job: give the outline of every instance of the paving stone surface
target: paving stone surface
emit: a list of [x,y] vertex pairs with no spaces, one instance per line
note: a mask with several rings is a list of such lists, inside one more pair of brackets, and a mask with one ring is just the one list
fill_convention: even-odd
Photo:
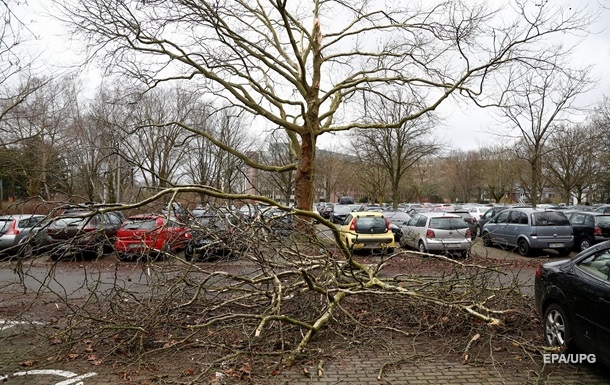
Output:
[[14,327],[0,330],[2,336],[0,350],[0,383],[15,385],[89,385],[121,384],[130,385],[177,384],[200,384],[221,385],[225,384],[272,385],[352,385],[366,384],[389,385],[404,384],[412,385],[437,384],[458,385],[481,384],[497,385],[538,384],[556,384],[575,385],[610,384],[610,370],[600,366],[587,364],[578,365],[556,364],[547,366],[541,375],[514,365],[470,365],[445,357],[428,356],[411,360],[405,355],[390,354],[384,351],[363,353],[359,351],[349,352],[340,358],[316,362],[298,363],[276,375],[264,375],[267,369],[253,368],[252,375],[241,379],[228,376],[223,373],[199,378],[193,373],[179,373],[179,369],[170,362],[160,362],[157,370],[125,371],[107,363],[99,365],[82,360],[49,364],[34,362],[31,368],[23,364],[35,351],[37,344],[27,344],[33,337],[26,327]]

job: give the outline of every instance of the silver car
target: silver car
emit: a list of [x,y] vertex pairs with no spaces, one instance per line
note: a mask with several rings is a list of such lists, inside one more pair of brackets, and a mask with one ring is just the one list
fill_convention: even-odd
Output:
[[16,214],[14,215],[8,215],[0,216],[0,253],[5,254],[16,254],[25,252],[21,249],[21,245],[28,241],[30,233],[33,227],[47,217],[45,215],[23,214]]
[[516,248],[522,256],[531,256],[535,250],[552,249],[557,251],[560,256],[569,256],[574,243],[573,229],[565,214],[560,211],[547,210],[530,208],[513,208],[502,211],[483,226],[481,235],[485,246],[491,246],[495,244]]
[[400,245],[414,248],[423,253],[432,252],[440,252],[448,254],[459,254],[466,257],[469,253],[471,248],[471,234],[468,223],[459,215],[440,212],[429,212],[427,213],[417,213],[412,215],[408,222],[401,227],[402,235],[400,239]]

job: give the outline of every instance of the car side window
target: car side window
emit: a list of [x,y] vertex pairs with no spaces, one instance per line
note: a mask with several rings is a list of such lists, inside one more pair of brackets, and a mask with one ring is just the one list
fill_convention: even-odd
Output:
[[581,261],[578,265],[581,269],[590,274],[598,278],[610,281],[610,250],[606,250],[608,249],[596,253]]
[[349,222],[350,224],[353,218],[353,214],[352,216],[351,214],[347,216],[343,223],[345,225],[349,224]]
[[590,215],[586,215],[585,218],[585,224],[590,227],[595,227],[595,219],[594,217]]
[[118,216],[111,213],[106,213],[104,218],[107,223],[113,226],[117,226],[122,224],[122,220]]
[[419,215],[415,215],[408,221],[407,226],[416,226],[416,225],[418,221],[420,216]]
[[497,215],[496,223],[507,223],[508,221],[509,216],[511,212],[509,211],[504,211]]
[[424,227],[426,226],[427,218],[426,216],[421,216],[418,220],[416,226],[417,227]]
[[515,211],[509,213],[508,223],[515,224],[519,224],[520,222],[520,214],[522,213]]

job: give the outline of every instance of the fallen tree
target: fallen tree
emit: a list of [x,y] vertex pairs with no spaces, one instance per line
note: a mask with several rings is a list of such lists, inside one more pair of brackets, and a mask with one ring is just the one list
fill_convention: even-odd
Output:
[[[235,373],[247,363],[264,362],[269,373],[278,373],[298,361],[321,353],[331,354],[334,344],[368,347],[391,345],[394,338],[442,335],[461,345],[465,362],[472,361],[476,335],[485,336],[491,340],[507,338],[517,341],[523,327],[531,330],[533,313],[520,291],[518,280],[491,264],[478,264],[437,255],[427,258],[416,252],[399,251],[393,254],[357,255],[339,241],[336,228],[316,213],[289,208],[260,197],[221,193],[200,187],[183,187],[167,190],[136,205],[95,207],[99,212],[142,208],[168,194],[173,199],[185,192],[204,193],[228,200],[255,199],[274,204],[298,222],[302,216],[316,219],[322,225],[314,226],[307,220],[292,229],[301,229],[304,223],[312,228],[308,231],[276,232],[270,219],[260,216],[237,221],[231,238],[222,240],[230,251],[206,260],[186,260],[182,254],[165,253],[163,258],[152,259],[144,256],[130,263],[120,262],[108,255],[83,263],[60,260],[40,265],[39,260],[18,260],[13,265],[20,279],[2,288],[4,299],[10,293],[20,293],[22,309],[11,315],[16,319],[32,319],[32,310],[54,303],[44,318],[53,324],[47,339],[52,342],[48,357],[65,359],[69,357],[118,362],[123,366],[156,362],[160,355],[171,357],[185,355],[196,361],[200,376],[229,368]],[[425,271],[403,271],[401,266],[414,266],[413,261],[428,261]],[[525,340],[521,342],[528,352],[535,352],[537,348]],[[68,275],[58,273],[67,269]]]

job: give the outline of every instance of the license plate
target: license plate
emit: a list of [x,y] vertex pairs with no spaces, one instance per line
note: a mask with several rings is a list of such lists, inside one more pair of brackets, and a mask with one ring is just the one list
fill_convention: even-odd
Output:
[[549,247],[552,248],[561,248],[565,247],[565,244],[563,243],[549,243]]
[[139,248],[142,246],[139,244],[130,244],[126,247],[129,249],[134,249]]
[[450,248],[457,248],[461,245],[457,244],[445,244],[445,247]]

